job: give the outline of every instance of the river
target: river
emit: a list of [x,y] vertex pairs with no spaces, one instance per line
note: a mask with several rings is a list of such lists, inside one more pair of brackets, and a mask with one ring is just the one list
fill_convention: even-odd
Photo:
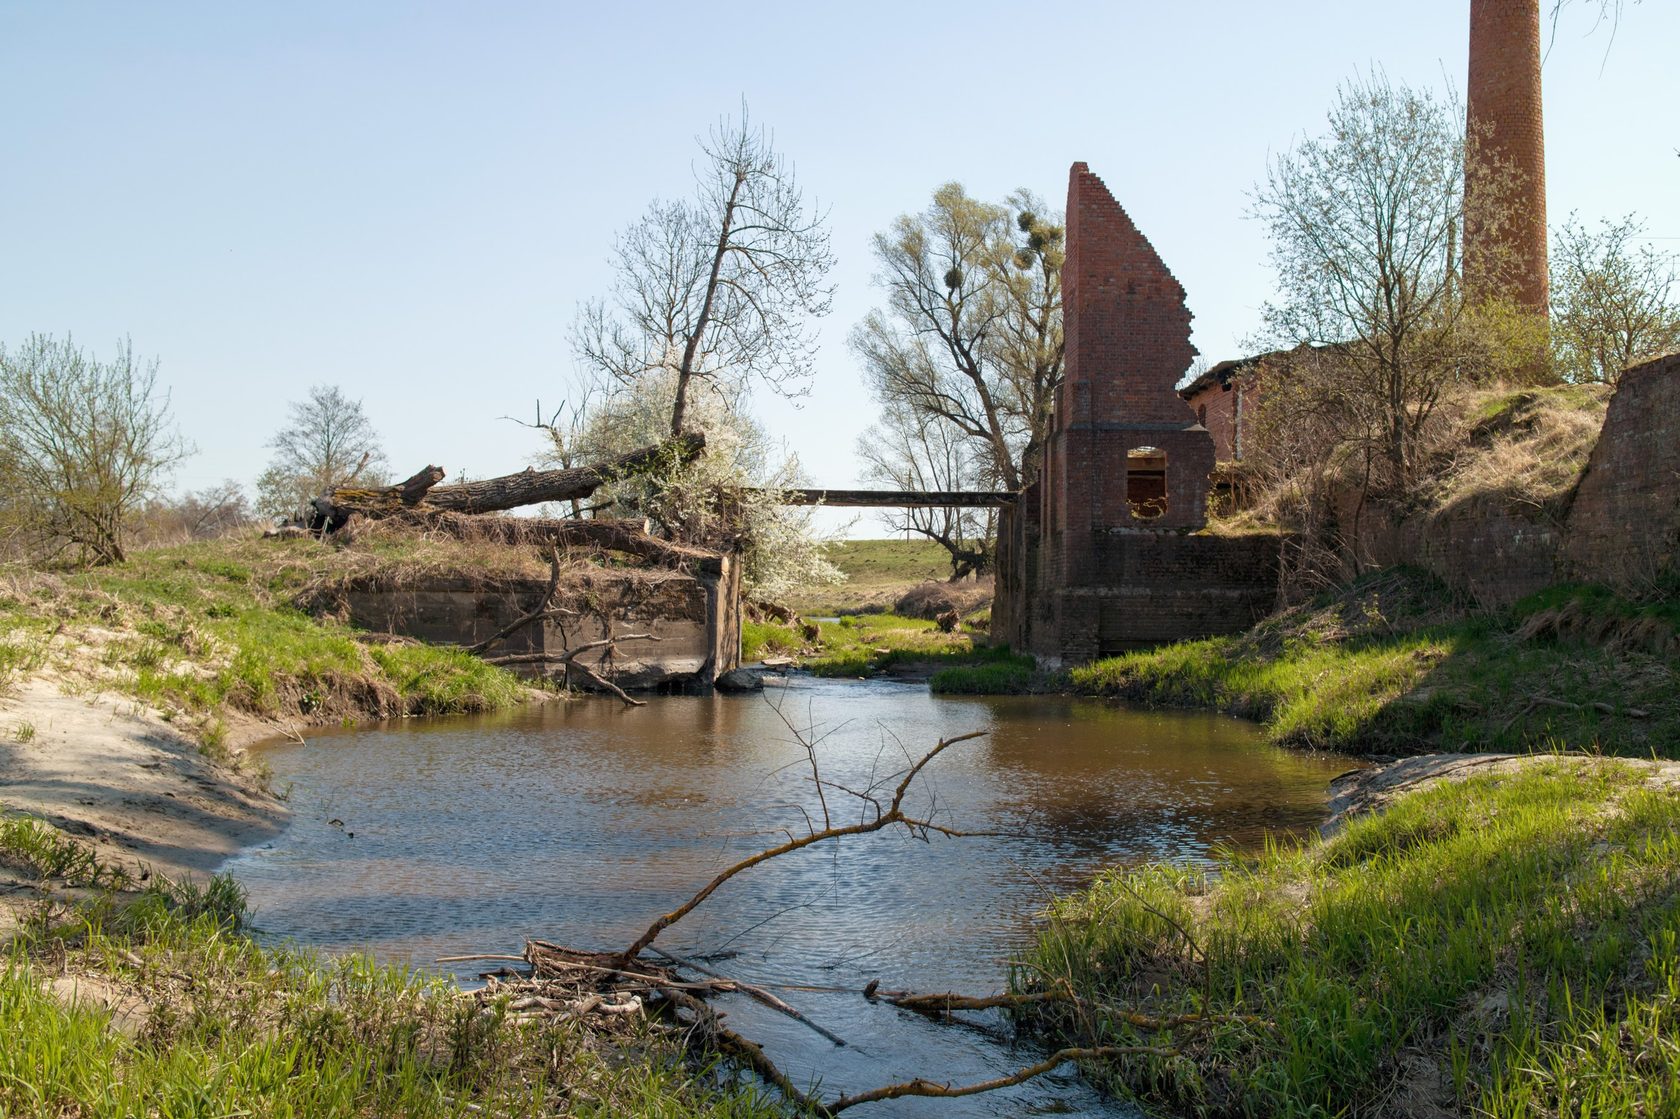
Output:
[[[923,684],[797,678],[760,696],[661,697],[633,710],[605,698],[553,704],[501,716],[394,722],[263,747],[280,787],[290,786],[294,821],[275,843],[244,853],[226,867],[247,885],[265,937],[331,950],[360,950],[430,968],[440,956],[520,951],[527,935],[580,947],[619,948],[726,865],[823,817],[800,736],[812,741],[824,780],[858,791],[889,776],[946,735],[985,731],[938,757],[907,805],[953,828],[1006,834],[922,842],[898,829],[821,845],[747,871],[658,941],[678,954],[736,953],[715,967],[747,981],[855,989],[878,977],[886,988],[985,993],[1002,988],[1007,955],[1030,940],[1032,917],[1052,895],[1079,887],[1103,866],[1152,859],[1210,861],[1223,846],[1254,847],[1269,833],[1310,830],[1322,819],[1327,781],[1349,762],[1268,748],[1252,725],[1213,714],[1137,711],[1098,701],[1059,697],[935,698]],[[965,1082],[996,1076],[1032,1059],[1030,1054],[845,993],[782,992],[805,1012],[850,1042],[844,1050],[741,997],[725,1001],[732,1027],[759,1040],[798,1083],[821,1079],[825,1096],[918,1076]],[[1005,1093],[954,1101],[906,1100],[859,1110],[874,1115],[1132,1114],[1061,1074]],[[835,823],[859,819],[859,801],[835,786],[824,796]],[[464,979],[489,965],[453,965]]]

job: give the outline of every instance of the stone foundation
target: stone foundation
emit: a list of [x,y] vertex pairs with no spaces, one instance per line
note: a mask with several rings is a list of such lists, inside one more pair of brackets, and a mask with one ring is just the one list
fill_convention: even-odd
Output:
[[[724,556],[717,574],[691,575],[669,571],[599,569],[583,587],[563,588],[554,601],[577,615],[527,626],[498,644],[488,655],[531,654],[561,655],[581,644],[598,640],[611,633],[652,633],[662,640],[623,642],[614,658],[603,649],[576,658],[627,690],[710,691],[718,677],[739,665],[741,630],[739,569],[734,557]],[[544,579],[471,580],[455,578],[396,588],[372,586],[348,589],[341,598],[352,624],[365,629],[411,637],[429,644],[470,646],[485,639],[534,608],[547,588]],[[530,676],[559,676],[564,666],[537,663],[509,667]]]

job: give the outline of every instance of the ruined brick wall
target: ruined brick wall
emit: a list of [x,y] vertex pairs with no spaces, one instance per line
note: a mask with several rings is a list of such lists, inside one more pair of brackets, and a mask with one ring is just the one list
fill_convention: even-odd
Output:
[[1610,583],[1635,592],[1649,590],[1654,581],[1680,568],[1680,377],[1680,355],[1672,355],[1624,371],[1610,402],[1604,430],[1590,457],[1569,513],[1563,552],[1563,571],[1572,578]]
[[[1548,306],[1547,240],[1540,48],[1540,0],[1471,0],[1467,113],[1470,136],[1481,152],[1466,165],[1467,216],[1464,261],[1466,291],[1487,291],[1493,274],[1505,267],[1514,267],[1512,294],[1520,304],[1543,314]],[[1519,177],[1508,220],[1497,234],[1487,234],[1473,218],[1493,181],[1507,174],[1505,168],[1514,169]]]
[[1656,582],[1677,569],[1680,546],[1680,354],[1625,370],[1610,403],[1606,421],[1567,510],[1563,514],[1503,503],[1494,495],[1472,497],[1441,510],[1394,519],[1378,506],[1357,511],[1356,495],[1350,493],[1336,503],[1336,528],[1350,544],[1349,564],[1362,569],[1403,563],[1422,567],[1485,606],[1504,606],[1563,580],[1604,583],[1630,594],[1649,593]]
[[1356,514],[1357,494],[1348,493],[1337,502],[1337,526],[1349,544],[1349,572],[1405,564],[1429,571],[1455,590],[1488,607],[1506,606],[1559,581],[1558,559],[1564,535],[1562,525],[1553,515],[1526,507],[1514,507],[1493,496],[1471,498],[1440,510],[1395,519],[1383,506],[1369,505]]
[[1080,162],[1070,169],[1063,279],[1066,369],[1039,479],[1000,520],[993,638],[1057,663],[1073,663],[1150,644],[1242,630],[1272,608],[1276,598],[1278,541],[1275,537],[1233,539],[1190,534],[1205,523],[1209,478],[1215,464],[1213,440],[1175,388],[1195,356],[1183,288],[1098,177]]
[[1244,456],[1244,441],[1249,436],[1260,389],[1259,380],[1250,374],[1220,383],[1206,385],[1185,398],[1200,424],[1206,428],[1214,445],[1216,461],[1222,463],[1240,461]]
[[1119,530],[1094,537],[1097,578],[1086,584],[1045,588],[1028,603],[1031,614],[1026,643],[1020,646],[1050,662],[1077,663],[1177,640],[1242,632],[1276,607],[1281,538],[1272,535],[1222,536],[1165,531]]
[[[1054,423],[1047,452],[1042,515],[1045,538],[1057,542],[1050,566],[1067,582],[1088,578],[1088,534],[1108,527],[1195,528],[1204,524],[1208,476],[1214,466],[1212,443],[1174,387],[1195,358],[1183,288],[1102,182],[1083,162],[1070,169],[1067,211],[1067,252],[1062,274],[1067,373],[1057,397]],[[1145,521],[1134,516],[1128,498],[1126,452],[1152,446],[1167,453],[1166,515]]]

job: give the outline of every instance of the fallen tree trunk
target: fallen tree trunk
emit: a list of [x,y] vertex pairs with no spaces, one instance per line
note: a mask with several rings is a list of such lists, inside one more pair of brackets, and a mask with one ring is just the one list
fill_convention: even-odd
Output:
[[531,470],[490,479],[434,488],[426,496],[425,505],[435,509],[472,514],[498,512],[529,505],[588,497],[601,485],[616,479],[641,473],[664,462],[689,462],[704,450],[704,435],[688,433],[656,445],[640,449],[606,462],[578,468],[542,471]]
[[622,455],[606,462],[583,467],[542,471],[528,469],[519,473],[449,486],[437,485],[445,475],[441,467],[429,466],[398,486],[376,489],[341,487],[312,501],[314,516],[310,528],[321,533],[335,531],[353,514],[377,518],[419,507],[466,514],[494,513],[536,504],[585,498],[606,482],[641,473],[665,462],[690,462],[705,449],[704,434],[689,433]]
[[446,475],[442,467],[428,465],[404,481],[393,486],[378,488],[340,487],[310,502],[312,513],[309,529],[322,533],[335,531],[347,521],[350,515],[387,516],[417,506]]

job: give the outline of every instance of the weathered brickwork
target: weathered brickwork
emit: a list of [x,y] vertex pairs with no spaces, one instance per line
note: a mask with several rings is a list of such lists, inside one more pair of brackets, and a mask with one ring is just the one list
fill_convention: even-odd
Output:
[[1680,569],[1680,401],[1680,355],[1673,355],[1624,371],[1609,406],[1605,426],[1592,453],[1570,509],[1564,548],[1564,571],[1573,578],[1616,584],[1634,592],[1649,590],[1653,582]]
[[[1059,393],[1046,458],[1043,519],[1048,534],[1070,538],[1057,563],[1066,577],[1082,578],[1087,549],[1073,541],[1108,527],[1194,528],[1204,525],[1208,476],[1213,466],[1213,443],[1174,387],[1195,356],[1183,289],[1103,183],[1082,162],[1071,168],[1067,209],[1067,253],[1062,273],[1067,373]],[[1127,476],[1127,452],[1148,446],[1166,452],[1166,510],[1134,509]]]
[[1524,507],[1513,507],[1494,496],[1469,499],[1443,509],[1395,520],[1381,506],[1369,505],[1357,516],[1358,495],[1350,493],[1338,505],[1338,527],[1350,544],[1355,568],[1365,569],[1405,564],[1428,570],[1451,587],[1485,606],[1505,606],[1557,582],[1559,553],[1563,539],[1563,527],[1543,512]]
[[[1471,0],[1467,113],[1470,135],[1477,150],[1466,166],[1467,217],[1464,262],[1466,290],[1473,293],[1487,291],[1508,268],[1512,296],[1522,305],[1543,314],[1548,308],[1547,238],[1540,49],[1540,0]],[[1475,222],[1484,196],[1497,182],[1508,180],[1510,170],[1518,173],[1514,196],[1501,201],[1511,210],[1497,232],[1486,232],[1486,223]]]
[[993,628],[1003,641],[1053,661],[1076,662],[1160,642],[1241,630],[1271,609],[1276,597],[1278,546],[1276,537],[1226,538],[1191,534],[1205,524],[1209,477],[1214,467],[1214,442],[1175,387],[1195,356],[1183,288],[1098,177],[1078,162],[1071,168],[1067,212],[1067,256],[1063,271],[1066,371],[1040,477],[1001,518]]

